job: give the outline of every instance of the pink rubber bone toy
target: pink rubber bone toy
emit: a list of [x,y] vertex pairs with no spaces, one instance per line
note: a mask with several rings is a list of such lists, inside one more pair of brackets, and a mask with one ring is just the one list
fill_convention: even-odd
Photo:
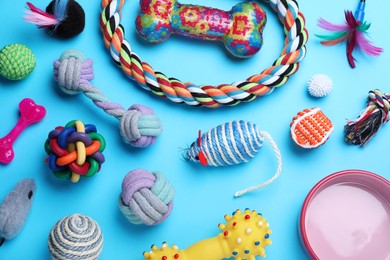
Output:
[[262,8],[257,4],[252,2],[245,2],[237,4],[229,11],[225,11],[213,8],[202,6],[182,4],[175,0],[140,0],[141,7],[136,20],[136,29],[140,36],[150,42],[160,42],[169,38],[172,33],[175,33],[200,39],[222,41],[229,52],[236,57],[244,58],[255,54],[262,47],[262,32],[266,22],[266,14]]
[[43,106],[37,105],[32,99],[26,98],[19,103],[20,117],[17,123],[11,131],[4,137],[0,139],[0,162],[4,164],[8,164],[12,161],[14,157],[14,153],[12,145],[17,138],[24,129],[28,126],[43,119],[46,113],[46,109]]

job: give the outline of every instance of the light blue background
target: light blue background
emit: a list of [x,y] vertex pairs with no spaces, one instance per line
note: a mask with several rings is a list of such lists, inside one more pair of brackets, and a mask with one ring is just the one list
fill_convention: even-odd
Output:
[[[350,69],[345,56],[345,45],[329,48],[321,46],[314,34],[324,32],[315,25],[319,16],[336,23],[344,22],[344,10],[355,10],[358,0],[330,1],[299,0],[300,8],[305,16],[310,37],[307,47],[307,55],[298,71],[287,84],[268,96],[238,106],[215,109],[195,108],[173,103],[154,96],[134,84],[114,64],[104,46],[99,27],[100,1],[79,0],[86,13],[86,27],[83,33],[70,40],[61,40],[48,36],[44,30],[39,30],[22,20],[25,3],[21,1],[2,1],[2,14],[0,18],[0,48],[10,43],[21,43],[30,47],[36,56],[37,66],[31,75],[23,81],[11,82],[0,78],[0,92],[1,112],[0,136],[6,136],[18,119],[18,103],[27,96],[48,108],[44,120],[27,128],[14,144],[15,158],[9,165],[0,165],[0,201],[24,177],[34,178],[38,187],[32,210],[22,232],[14,239],[6,242],[0,249],[0,259],[50,259],[47,244],[48,233],[56,221],[69,214],[83,213],[97,220],[104,234],[105,243],[100,259],[143,259],[142,252],[150,249],[151,244],[161,245],[162,240],[177,244],[183,249],[195,242],[218,234],[217,224],[224,221],[223,216],[238,208],[251,208],[262,212],[271,225],[273,245],[266,249],[268,259],[307,259],[300,243],[297,228],[299,213],[304,198],[314,184],[331,173],[346,169],[361,169],[371,171],[390,179],[388,166],[389,126],[385,126],[365,148],[349,146],[343,141],[343,128],[347,119],[354,119],[364,107],[368,91],[377,88],[385,92],[390,91],[387,77],[390,45],[388,38],[388,20],[389,0],[367,1],[366,20],[371,22],[370,35],[375,44],[384,48],[385,52],[378,58],[366,57],[357,53],[357,69]],[[277,58],[283,46],[283,30],[273,11],[264,4],[269,19],[264,34],[264,45],[261,51],[252,58],[244,60],[232,59],[220,43],[173,37],[162,44],[150,45],[137,38],[134,28],[134,22],[138,8],[138,1],[127,1],[123,9],[123,24],[126,30],[126,37],[141,59],[167,75],[199,84],[230,83],[260,72]],[[127,107],[135,103],[141,103],[153,108],[164,124],[164,132],[154,145],[146,149],[133,149],[122,142],[118,131],[118,121],[101,111],[83,95],[67,96],[59,92],[53,78],[52,62],[69,48],[77,48],[94,61],[95,77],[92,84],[102,90],[110,99]],[[257,124],[270,133],[278,144],[283,156],[283,172],[275,184],[237,199],[233,198],[234,192],[270,178],[276,169],[276,160],[270,146],[267,142],[256,158],[248,164],[222,168],[205,168],[181,160],[180,148],[185,148],[196,139],[198,130],[206,131],[222,123],[237,119],[243,119]],[[49,131],[74,119],[94,124],[107,140],[106,161],[98,174],[90,179],[83,179],[76,184],[54,178],[44,161],[46,156],[43,146]],[[121,181],[128,172],[137,168],[144,168],[150,171],[161,171],[177,189],[171,216],[161,225],[152,227],[131,225],[121,214],[117,206],[117,199],[121,189]],[[297,147],[290,138],[289,123],[298,110],[319,106],[334,124],[334,132],[324,146],[314,150],[304,150]],[[310,98],[306,88],[307,80],[315,73],[325,73],[333,78],[334,88],[330,95],[322,99]],[[198,0],[190,2],[228,10],[239,1],[216,1],[206,2]],[[35,5],[44,9],[49,2],[45,0],[33,0]]]

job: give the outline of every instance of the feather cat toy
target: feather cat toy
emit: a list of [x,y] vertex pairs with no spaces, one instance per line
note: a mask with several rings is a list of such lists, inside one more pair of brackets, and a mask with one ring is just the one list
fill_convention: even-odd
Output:
[[321,44],[325,46],[333,46],[346,41],[346,53],[349,64],[352,68],[356,68],[355,62],[356,60],[353,56],[353,50],[356,48],[360,49],[363,53],[373,56],[379,56],[383,49],[379,47],[374,46],[366,37],[367,32],[370,27],[370,23],[364,21],[365,0],[360,0],[358,7],[354,14],[350,11],[345,11],[345,15],[346,23],[342,25],[337,25],[329,22],[324,19],[320,18],[318,22],[318,27],[322,28],[331,32],[331,35],[318,35],[316,36],[322,39]]
[[268,133],[260,130],[258,126],[249,122],[241,121],[233,121],[218,126],[210,130],[202,135],[199,130],[198,138],[196,142],[193,142],[189,149],[185,152],[184,159],[200,163],[204,166],[225,166],[244,163],[248,162],[252,157],[253,159],[263,144],[263,140],[267,139],[270,143],[274,151],[277,158],[278,164],[277,170],[274,176],[265,182],[258,185],[256,185],[235,193],[235,197],[239,197],[247,193],[266,186],[274,182],[279,175],[282,169],[282,160],[279,148]]
[[32,23],[36,25],[40,28],[48,28],[51,32],[60,37],[69,38],[77,35],[81,33],[85,26],[85,15],[84,11],[80,5],[73,0],[54,0],[47,6],[46,11],[44,11],[36,7],[31,3],[27,1],[28,10],[25,11],[26,15],[24,18],[25,21]]

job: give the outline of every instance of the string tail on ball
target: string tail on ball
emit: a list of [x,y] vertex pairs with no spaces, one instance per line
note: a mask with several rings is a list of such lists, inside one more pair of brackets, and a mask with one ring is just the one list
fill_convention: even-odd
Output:
[[262,188],[272,183],[279,177],[282,170],[282,156],[280,150],[270,134],[268,132],[262,131],[260,133],[271,145],[275,154],[277,161],[277,169],[275,173],[271,178],[264,182],[260,184],[252,186],[243,190],[239,191],[235,193],[234,197],[239,197],[245,194]]
[[358,145],[362,147],[366,145],[376,134],[382,126],[389,120],[390,100],[390,93],[383,94],[378,90],[370,90],[366,108],[362,110],[358,118],[354,120],[348,120],[344,128],[345,132],[345,141],[349,144]]

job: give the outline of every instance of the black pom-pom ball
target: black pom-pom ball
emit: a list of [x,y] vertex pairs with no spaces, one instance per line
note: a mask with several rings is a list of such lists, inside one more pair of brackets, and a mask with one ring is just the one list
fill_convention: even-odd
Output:
[[[67,4],[67,8],[66,15],[65,19],[57,25],[49,27],[49,30],[59,37],[66,38],[70,38],[79,34],[82,32],[85,26],[85,14],[83,9],[78,3],[73,0],[69,0]],[[46,12],[52,15],[54,11],[55,1],[52,1],[46,8]]]

